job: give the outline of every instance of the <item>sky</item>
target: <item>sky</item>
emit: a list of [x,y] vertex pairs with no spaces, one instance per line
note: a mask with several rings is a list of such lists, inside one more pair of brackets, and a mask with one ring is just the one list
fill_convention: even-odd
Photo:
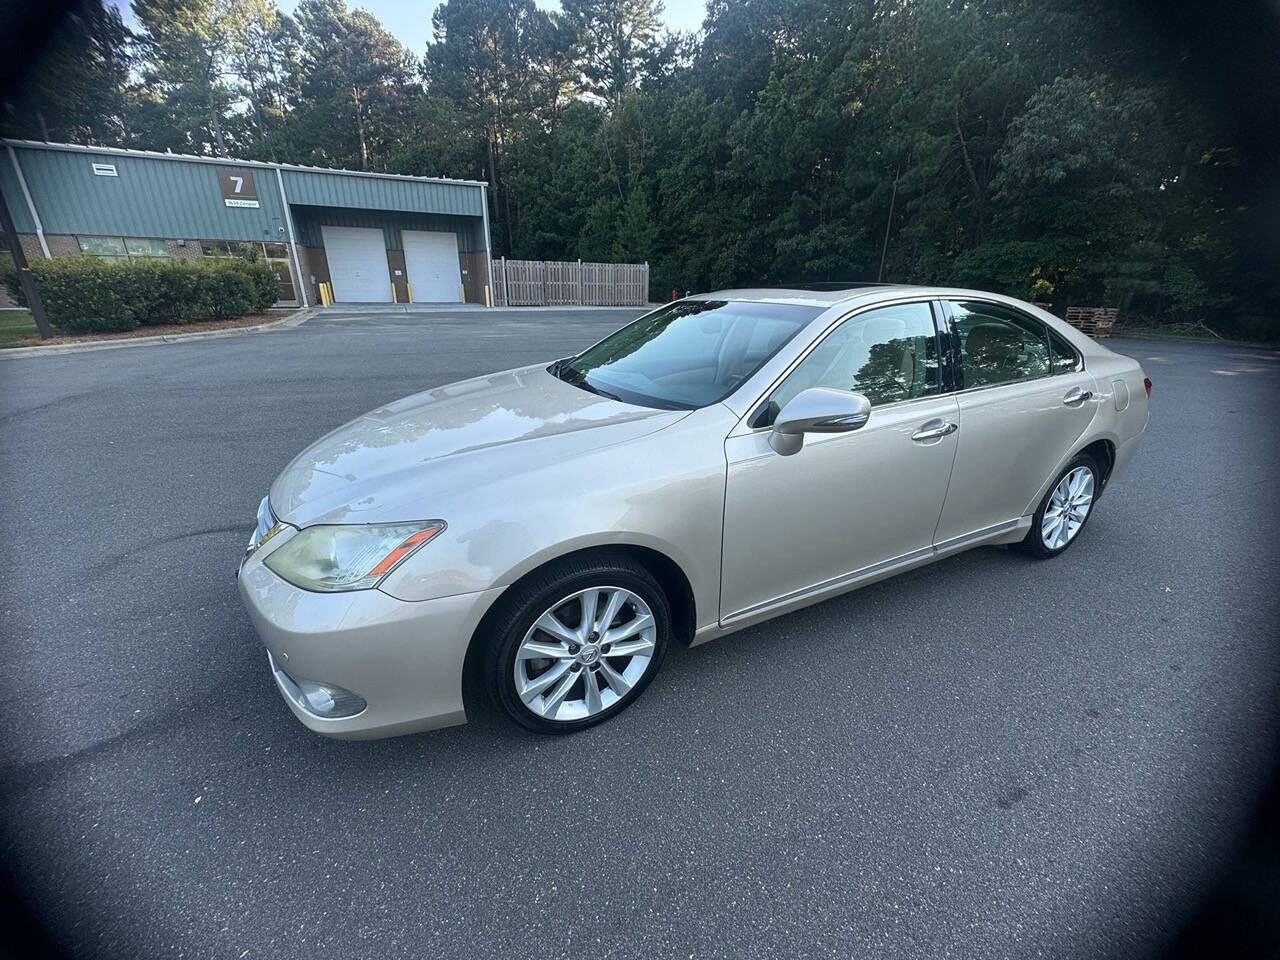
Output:
[[[349,7],[365,9],[376,16],[390,33],[417,56],[423,53],[431,32],[431,15],[438,4],[429,0],[410,2],[403,0],[347,0]],[[705,11],[705,0],[665,0],[665,24],[673,31],[695,31],[700,27]],[[120,10],[128,26],[137,26],[130,7],[131,0],[107,0]],[[559,0],[536,0],[538,6],[545,9],[559,9]],[[298,0],[277,0],[281,9],[292,12]]]

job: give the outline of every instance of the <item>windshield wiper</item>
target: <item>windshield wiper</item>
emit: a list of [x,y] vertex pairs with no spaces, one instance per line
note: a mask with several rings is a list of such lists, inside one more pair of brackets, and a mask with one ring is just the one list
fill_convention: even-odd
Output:
[[580,375],[580,380],[574,382],[574,384],[603,397],[620,402],[625,402],[620,396],[605,390],[589,382],[585,375]]
[[575,358],[566,358],[552,364],[550,371],[553,375],[565,382],[601,396],[620,402],[625,402],[622,397],[601,388],[590,382],[582,371],[565,365]]

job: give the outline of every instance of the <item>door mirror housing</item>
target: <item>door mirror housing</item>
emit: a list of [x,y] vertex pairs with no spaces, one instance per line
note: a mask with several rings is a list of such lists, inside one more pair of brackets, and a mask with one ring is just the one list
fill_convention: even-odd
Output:
[[791,399],[778,414],[769,437],[769,443],[773,450],[783,456],[793,455],[801,450],[805,433],[841,433],[859,429],[868,422],[871,412],[870,400],[860,394],[823,387],[815,387],[804,390]]

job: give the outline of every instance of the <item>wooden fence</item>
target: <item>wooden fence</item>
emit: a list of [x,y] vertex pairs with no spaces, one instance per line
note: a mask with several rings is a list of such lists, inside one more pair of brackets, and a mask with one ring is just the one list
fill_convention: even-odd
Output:
[[550,306],[561,305],[644,306],[648,304],[649,264],[625,264],[510,260],[501,257],[492,261],[493,301],[495,306]]

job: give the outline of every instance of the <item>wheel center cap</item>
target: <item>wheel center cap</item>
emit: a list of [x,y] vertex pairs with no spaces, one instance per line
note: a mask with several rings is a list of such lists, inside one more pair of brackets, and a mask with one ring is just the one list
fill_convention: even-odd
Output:
[[581,663],[588,664],[595,663],[600,657],[600,649],[598,645],[590,644],[582,647],[578,655]]

